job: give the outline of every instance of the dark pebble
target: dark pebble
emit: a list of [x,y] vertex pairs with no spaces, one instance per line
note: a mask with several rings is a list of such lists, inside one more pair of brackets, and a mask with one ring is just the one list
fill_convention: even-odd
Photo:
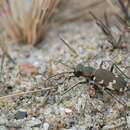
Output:
[[15,118],[18,120],[19,119],[23,119],[27,117],[27,112],[25,111],[19,111],[15,114]]

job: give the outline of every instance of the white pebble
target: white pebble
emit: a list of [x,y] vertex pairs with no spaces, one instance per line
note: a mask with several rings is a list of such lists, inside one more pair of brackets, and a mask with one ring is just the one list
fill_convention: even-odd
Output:
[[46,121],[43,125],[43,130],[48,130],[49,129],[49,125]]

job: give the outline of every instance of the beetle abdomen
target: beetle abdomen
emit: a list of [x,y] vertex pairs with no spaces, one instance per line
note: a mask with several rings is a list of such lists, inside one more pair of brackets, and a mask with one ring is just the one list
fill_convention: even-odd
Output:
[[119,76],[115,76],[112,72],[104,69],[97,69],[96,73],[95,71],[95,75],[94,80],[96,85],[102,85],[102,86],[111,90],[115,90],[120,92],[124,92],[122,91],[126,90],[127,86],[127,84],[123,77]]

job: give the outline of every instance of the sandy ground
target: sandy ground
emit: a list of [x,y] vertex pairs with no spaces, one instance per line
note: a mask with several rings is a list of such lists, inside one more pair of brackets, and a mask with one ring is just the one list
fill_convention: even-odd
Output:
[[[105,90],[101,90],[101,93],[91,88],[91,85],[87,84],[81,84],[77,87],[67,93],[63,96],[61,96],[67,88],[69,88],[77,82],[84,80],[84,78],[75,77],[68,81],[63,82],[64,78],[69,76],[68,74],[64,75],[60,75],[59,77],[48,82],[45,81],[47,77],[55,74],[71,70],[71,69],[59,63],[62,62],[72,67],[76,67],[77,64],[81,63],[86,66],[90,66],[98,69],[101,61],[106,60],[111,60],[119,65],[120,69],[124,71],[124,66],[130,66],[129,57],[129,51],[117,49],[112,52],[111,49],[111,45],[103,38],[105,38],[100,29],[96,26],[95,22],[88,23],[84,22],[79,22],[75,23],[70,23],[63,25],[59,27],[54,27],[50,29],[45,40],[40,44],[36,47],[32,47],[24,45],[17,46],[10,42],[8,49],[11,56],[15,60],[16,64],[11,63],[10,61],[6,61],[4,65],[3,72],[1,76],[1,85],[0,96],[10,95],[16,93],[20,92],[24,92],[38,90],[46,88],[51,87],[51,90],[46,90],[34,93],[29,93],[25,95],[21,96],[16,96],[5,98],[0,99],[0,130],[68,130],[126,130],[128,126],[130,130],[129,95],[130,97],[129,93],[118,94],[113,92],[111,92],[114,96],[110,96]],[[76,50],[77,56],[71,51],[66,46],[59,38],[59,34],[63,36],[71,44],[69,45]],[[110,66],[112,63],[106,63],[106,66]],[[121,104],[125,102],[127,106]],[[56,82],[59,85],[55,85]]]

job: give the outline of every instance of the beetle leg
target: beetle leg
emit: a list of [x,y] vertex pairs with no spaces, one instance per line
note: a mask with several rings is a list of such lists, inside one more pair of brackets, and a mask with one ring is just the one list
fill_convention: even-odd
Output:
[[[127,104],[123,101],[119,101],[121,100],[116,97],[111,93],[107,90],[104,91],[106,92],[111,96],[118,102],[123,105],[126,110],[127,108]],[[125,111],[124,115],[125,113],[124,117],[126,122],[126,129],[129,130],[127,120],[127,114],[125,110],[124,113]]]
[[59,102],[57,103],[60,104],[62,100],[64,95],[68,92],[75,87],[80,84],[85,84],[87,82],[85,81],[81,81],[77,83],[65,91],[61,96],[62,96]]
[[127,76],[118,66],[118,64],[117,66],[114,62],[112,66],[116,68],[125,78],[130,79],[130,77]]
[[72,77],[76,77],[72,75],[72,76],[65,77],[63,81],[64,87],[67,85],[65,84],[67,80],[68,83],[70,81]]
[[104,91],[106,92],[111,96],[118,102],[124,106],[126,106],[126,103],[122,101],[119,100],[121,99],[119,99],[110,92],[109,90],[105,89]]
[[103,60],[100,64],[99,68],[102,69],[102,66],[104,62]]
[[98,85],[99,89],[101,89],[105,91],[107,93],[117,101],[123,105],[124,106],[126,106],[126,103],[124,102],[122,102],[115,96],[107,89],[103,89],[102,88],[102,86],[100,85]]
[[[109,92],[110,91],[105,89],[105,93],[106,92],[111,96],[118,102],[124,106],[125,110],[126,110],[127,109],[127,105],[124,101],[120,101],[120,99],[119,99],[113,95],[113,94]],[[125,113],[124,117],[126,122],[126,130],[129,130],[127,120],[127,115],[126,111],[123,112],[125,112],[124,115]]]
[[62,96],[66,94],[68,92],[75,87],[80,84],[85,84],[87,82],[85,81],[81,81],[77,83],[65,91],[62,95]]
[[113,72],[114,66],[125,78],[130,79],[130,77],[129,77],[119,68],[117,64],[116,64],[110,60],[105,60],[101,62],[100,67],[101,68],[104,62],[108,62],[112,63],[112,65],[110,69],[111,72]]
[[113,63],[110,69],[111,72],[113,72],[114,68],[114,64]]

